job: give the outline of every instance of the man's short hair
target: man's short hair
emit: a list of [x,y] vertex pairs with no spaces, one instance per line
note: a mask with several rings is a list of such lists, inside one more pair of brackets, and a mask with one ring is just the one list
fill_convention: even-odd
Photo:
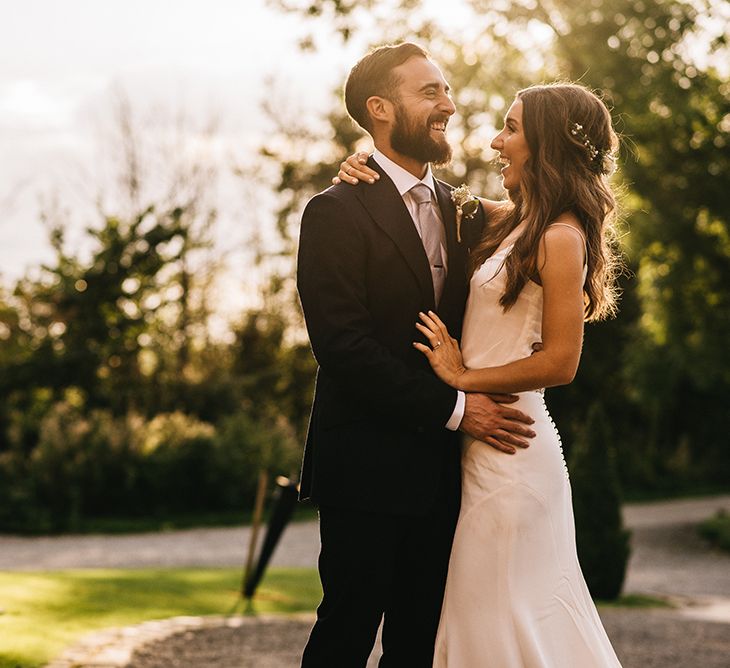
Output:
[[421,47],[413,43],[405,42],[394,45],[387,45],[376,48],[363,57],[352,69],[345,84],[345,103],[348,113],[355,122],[368,132],[372,131],[372,123],[366,105],[367,100],[373,96],[379,96],[395,102],[397,88],[400,83],[400,78],[392,71],[414,56],[428,58],[429,54]]

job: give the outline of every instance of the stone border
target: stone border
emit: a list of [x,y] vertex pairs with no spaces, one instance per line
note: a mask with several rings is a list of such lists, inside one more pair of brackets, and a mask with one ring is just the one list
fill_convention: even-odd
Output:
[[300,613],[296,614],[278,615],[224,616],[220,615],[203,617],[183,616],[159,620],[153,620],[126,627],[106,629],[87,635],[48,664],[44,668],[126,668],[132,659],[134,653],[147,643],[161,641],[181,631],[226,627],[236,628],[261,622],[284,620],[292,620],[314,621],[314,613]]

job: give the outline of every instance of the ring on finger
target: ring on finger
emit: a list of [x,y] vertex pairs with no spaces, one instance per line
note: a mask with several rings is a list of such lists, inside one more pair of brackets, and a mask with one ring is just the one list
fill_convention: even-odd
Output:
[[441,346],[442,344],[442,342],[441,341],[437,341],[433,346],[434,350]]

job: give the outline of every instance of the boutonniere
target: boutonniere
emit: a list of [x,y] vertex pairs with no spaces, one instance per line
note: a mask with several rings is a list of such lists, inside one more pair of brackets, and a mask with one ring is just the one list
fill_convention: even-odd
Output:
[[471,220],[477,212],[479,205],[479,200],[473,196],[467,184],[463,184],[451,192],[451,198],[456,207],[457,242],[461,243],[461,225],[462,219]]

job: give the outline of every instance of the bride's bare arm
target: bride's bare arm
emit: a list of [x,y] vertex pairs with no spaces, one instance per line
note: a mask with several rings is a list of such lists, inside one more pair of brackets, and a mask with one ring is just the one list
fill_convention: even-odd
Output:
[[438,376],[453,387],[469,392],[501,392],[514,393],[571,383],[577,370],[582,345],[584,312],[583,287],[584,246],[579,232],[560,225],[548,229],[544,236],[538,259],[539,271],[543,289],[542,349],[530,356],[502,366],[479,369],[466,369],[463,365],[457,342],[450,337],[445,327],[434,313],[422,317],[424,324],[416,325],[427,337],[431,345],[413,344],[426,355]]
[[488,217],[489,218],[491,214],[500,208],[508,204],[508,200],[491,200],[480,197],[478,198]]

